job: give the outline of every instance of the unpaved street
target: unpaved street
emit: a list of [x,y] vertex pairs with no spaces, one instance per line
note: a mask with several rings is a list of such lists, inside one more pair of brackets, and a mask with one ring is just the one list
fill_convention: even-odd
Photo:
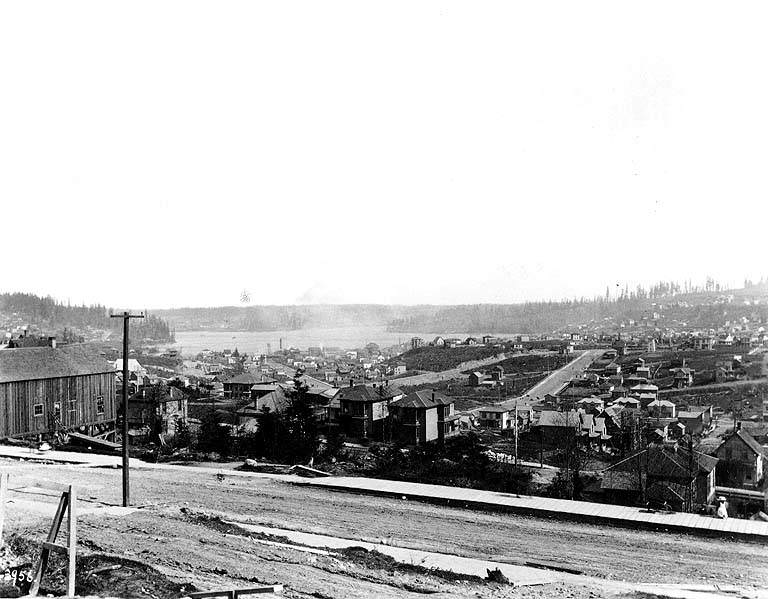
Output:
[[[477,593],[482,597],[551,595],[540,586],[517,590],[505,585],[443,580],[420,574],[394,573],[386,569],[365,567],[334,557],[310,554],[289,548],[264,545],[246,537],[218,532],[191,518],[190,514],[220,515],[229,520],[374,542],[386,542],[396,546],[520,564],[526,561],[547,562],[583,571],[585,575],[613,581],[687,583],[730,583],[753,589],[768,588],[767,547],[757,543],[641,531],[440,507],[414,502],[361,496],[295,486],[270,478],[248,477],[179,469],[144,469],[132,471],[133,499],[142,508],[129,514],[110,516],[98,511],[80,517],[80,547],[93,551],[112,553],[150,563],[176,582],[190,582],[203,589],[254,583],[285,584],[287,597],[369,597],[406,596],[437,592],[451,597]],[[1,465],[11,471],[11,489],[32,488],[36,479],[77,484],[83,509],[120,503],[120,469],[31,464],[6,461]],[[53,502],[49,494],[36,496],[11,490],[7,531],[41,538],[49,523],[26,506],[24,502]],[[577,598],[613,594],[616,588],[585,580],[584,587],[568,588]]]

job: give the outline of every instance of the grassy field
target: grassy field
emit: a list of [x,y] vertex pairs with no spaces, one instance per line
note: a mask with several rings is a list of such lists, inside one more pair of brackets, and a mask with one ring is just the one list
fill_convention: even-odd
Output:
[[415,370],[438,372],[452,369],[464,362],[485,359],[503,353],[502,349],[496,347],[474,346],[463,346],[454,348],[438,347],[423,347],[410,350],[399,356],[397,361],[405,362],[408,371]]

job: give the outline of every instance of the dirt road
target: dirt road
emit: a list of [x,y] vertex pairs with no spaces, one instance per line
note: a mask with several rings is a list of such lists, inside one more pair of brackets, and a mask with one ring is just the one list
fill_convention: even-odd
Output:
[[[80,518],[79,545],[84,549],[139,560],[151,564],[173,581],[207,589],[260,583],[285,585],[287,597],[414,597],[436,592],[441,597],[538,597],[570,595],[576,597],[616,596],[618,586],[608,581],[630,581],[634,583],[735,583],[747,593],[768,587],[767,546],[743,541],[704,539],[680,534],[647,532],[526,517],[485,513],[390,499],[340,494],[320,489],[296,487],[277,480],[179,469],[137,469],[132,472],[132,498],[141,509],[131,513],[111,515],[97,511]],[[316,555],[287,547],[260,544],[249,537],[212,530],[189,515],[202,512],[229,520],[371,542],[385,542],[395,546],[517,564],[529,560],[556,564],[579,570],[604,582],[586,577],[583,586],[513,588],[509,586],[460,580],[451,582],[425,573],[406,573],[353,563],[339,557]],[[14,532],[42,539],[50,522],[27,505],[35,480],[77,484],[84,508],[120,503],[120,473],[119,469],[35,464],[4,461],[0,465],[11,470],[11,489],[6,534]],[[40,494],[33,501],[52,503],[50,495]],[[27,487],[26,495],[17,489]]]

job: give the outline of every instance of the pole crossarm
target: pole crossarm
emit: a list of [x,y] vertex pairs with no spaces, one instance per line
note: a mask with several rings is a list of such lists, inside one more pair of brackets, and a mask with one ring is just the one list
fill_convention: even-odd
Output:
[[128,422],[128,374],[129,370],[128,366],[129,344],[129,322],[131,318],[144,318],[144,314],[131,314],[126,311],[120,314],[115,314],[109,315],[113,318],[123,318],[123,356],[122,369],[123,373],[122,396],[122,412],[123,416],[122,425],[122,461],[123,483],[123,506],[128,507],[130,503],[129,470]]

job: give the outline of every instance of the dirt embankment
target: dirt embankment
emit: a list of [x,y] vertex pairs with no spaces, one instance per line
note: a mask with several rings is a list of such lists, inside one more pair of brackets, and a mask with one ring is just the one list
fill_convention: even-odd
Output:
[[[169,470],[135,469],[132,473],[132,498],[140,509],[128,514],[108,515],[95,508],[120,503],[120,471],[88,468],[28,464],[11,470],[11,489],[29,488],[39,479],[77,484],[83,510],[78,525],[81,572],[77,591],[90,593],[122,588],[123,596],[177,598],[193,588],[210,589],[252,586],[256,584],[284,584],[286,597],[423,597],[426,593],[444,597],[537,597],[568,596],[580,598],[615,595],[622,581],[664,583],[732,583],[748,589],[768,588],[764,545],[726,539],[718,540],[507,515],[478,512],[389,499],[342,494],[320,489],[295,487],[269,478],[234,476],[178,469]],[[358,552],[316,553],[270,538],[259,539],[213,523],[224,519],[455,555],[510,563],[547,562],[584,571],[584,583],[565,587],[561,583],[516,589],[509,585],[465,579],[450,580],[436,573],[394,567],[388,560]],[[23,504],[29,496],[11,490],[6,534],[13,533],[28,541],[41,541],[50,525],[50,516],[42,517]],[[50,578],[43,587],[57,592],[61,573]],[[34,502],[52,502],[51,497],[35,496]]]

